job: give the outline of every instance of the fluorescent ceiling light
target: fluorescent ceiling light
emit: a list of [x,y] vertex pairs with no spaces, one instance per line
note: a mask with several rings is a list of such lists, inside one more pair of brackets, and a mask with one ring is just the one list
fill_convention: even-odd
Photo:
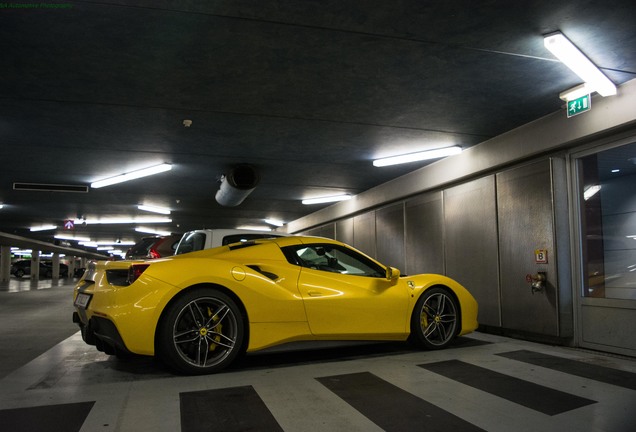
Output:
[[351,199],[351,195],[346,194],[344,195],[339,195],[322,197],[307,199],[303,199],[302,204],[308,205],[325,203],[343,201]]
[[584,200],[587,200],[593,196],[601,190],[601,186],[599,185],[595,185],[588,187],[584,192]]
[[49,230],[55,229],[58,227],[55,225],[43,225],[41,226],[35,226],[30,228],[30,231],[33,232]]
[[378,159],[373,161],[373,166],[380,167],[413,162],[439,158],[461,153],[462,151],[461,147],[457,146],[452,146],[443,148],[425,151],[390,157]]
[[76,221],[76,225],[80,225],[84,223],[88,225],[103,224],[124,224],[147,223],[171,223],[173,219],[162,217],[154,217],[149,217],[123,218],[113,218],[91,219],[87,219],[79,221]]
[[54,235],[54,238],[58,239],[67,240],[73,240],[78,241],[89,242],[90,240],[90,238],[86,237],[77,237],[70,235],[66,235],[60,234],[62,235]]
[[171,210],[167,208],[155,206],[147,205],[138,205],[138,209],[154,213],[169,215],[171,212]]
[[134,229],[137,232],[154,234],[158,235],[165,236],[171,235],[171,232],[167,231],[159,230],[153,228],[147,227],[138,227]]
[[0,203],[0,208],[1,210],[4,206],[4,204]]
[[99,246],[98,245],[97,250],[105,250],[110,251],[108,250],[112,250],[115,248],[112,246]]
[[282,221],[273,219],[265,219],[264,221],[269,224],[272,225],[279,227],[281,227],[285,224]]
[[544,46],[594,90],[603,96],[616,95],[616,86],[571,42],[560,32],[555,33],[549,34],[544,37]]
[[121,241],[97,241],[96,243],[101,246],[118,246],[133,245],[137,243],[134,241],[125,241],[119,240]]
[[155,166],[108,178],[91,183],[91,188],[99,188],[115,184],[124,182],[143,177],[152,175],[171,170],[173,165],[167,164],[161,164]]
[[588,83],[584,83],[563,92],[559,93],[559,98],[566,102],[574,100],[590,94],[596,90]]
[[87,242],[79,242],[78,244],[82,245],[86,247],[90,247],[97,248],[99,245],[95,242],[89,241],[85,241]]

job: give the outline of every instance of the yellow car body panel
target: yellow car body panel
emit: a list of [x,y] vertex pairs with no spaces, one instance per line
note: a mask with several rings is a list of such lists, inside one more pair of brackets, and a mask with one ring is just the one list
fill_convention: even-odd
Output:
[[[379,337],[384,334],[387,338],[399,338],[409,332],[409,322],[406,318],[409,304],[409,294],[405,284],[392,280],[334,273],[311,269],[303,267],[298,284],[303,298],[312,334],[321,337],[344,337],[356,334],[367,334]],[[343,320],[342,316],[351,318]]]
[[[450,288],[457,298],[461,313],[461,335],[477,329],[477,303],[467,290],[452,279],[439,275],[420,275],[388,279],[323,272],[291,264],[280,248],[304,242],[343,244],[332,240],[307,237],[283,237],[273,240],[257,240],[254,247],[221,247],[137,264],[149,264],[148,268],[130,286],[117,286],[109,283],[106,276],[108,270],[124,270],[132,265],[129,261],[98,262],[94,273],[87,272],[77,285],[74,298],[80,293],[92,295],[87,308],[75,306],[84,325],[93,317],[105,318],[113,323],[128,350],[136,354],[155,355],[155,338],[159,322],[166,307],[182,291],[201,286],[213,287],[231,294],[244,310],[249,328],[247,351],[255,351],[286,342],[305,340],[406,340],[410,333],[411,315],[418,299],[428,288],[441,285]],[[92,283],[86,279],[88,274],[97,276]]]

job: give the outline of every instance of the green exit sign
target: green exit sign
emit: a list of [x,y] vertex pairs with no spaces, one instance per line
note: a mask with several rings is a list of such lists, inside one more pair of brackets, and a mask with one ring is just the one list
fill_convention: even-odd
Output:
[[590,110],[591,108],[591,99],[589,94],[573,100],[567,102],[567,114],[568,118]]

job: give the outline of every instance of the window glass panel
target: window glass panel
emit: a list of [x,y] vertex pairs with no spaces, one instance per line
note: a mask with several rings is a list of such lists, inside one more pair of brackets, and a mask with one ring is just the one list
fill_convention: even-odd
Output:
[[591,297],[621,299],[636,299],[636,143],[627,145],[597,153],[578,160],[581,208],[584,281],[584,297]]
[[182,239],[178,246],[177,254],[187,253],[204,249],[206,237],[206,234],[198,232],[195,232]]
[[310,268],[325,271],[351,275],[375,277],[385,277],[384,268],[378,265],[364,256],[352,250],[329,244],[322,245],[305,245],[295,250],[302,266]]

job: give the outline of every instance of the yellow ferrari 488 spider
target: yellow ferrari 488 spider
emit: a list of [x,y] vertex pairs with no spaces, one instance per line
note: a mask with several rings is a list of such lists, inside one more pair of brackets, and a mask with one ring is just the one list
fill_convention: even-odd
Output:
[[79,325],[84,341],[109,354],[131,353],[156,356],[174,371],[187,374],[206,374],[222,370],[241,353],[252,352],[289,342],[327,340],[410,340],[425,348],[438,349],[446,346],[457,336],[477,329],[477,303],[470,293],[456,281],[442,275],[432,274],[401,276],[399,270],[383,265],[346,244],[325,238],[292,236],[251,241],[149,261],[102,261],[91,263],[74,290],[74,321]]

